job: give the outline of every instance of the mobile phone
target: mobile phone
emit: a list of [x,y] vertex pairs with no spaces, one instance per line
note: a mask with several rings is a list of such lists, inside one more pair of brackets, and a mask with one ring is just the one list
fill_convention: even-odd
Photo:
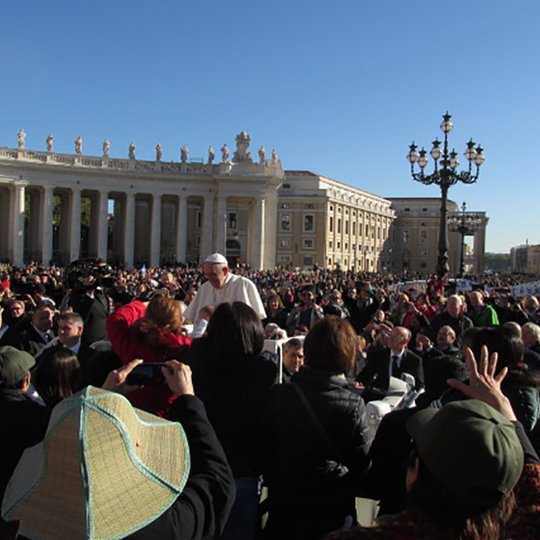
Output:
[[161,370],[165,363],[154,363],[148,362],[136,366],[127,377],[126,382],[131,385],[165,385],[165,379]]

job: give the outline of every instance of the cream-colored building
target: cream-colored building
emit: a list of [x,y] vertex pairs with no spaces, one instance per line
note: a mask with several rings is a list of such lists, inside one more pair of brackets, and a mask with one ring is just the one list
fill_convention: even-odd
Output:
[[530,245],[526,244],[512,248],[510,253],[511,257],[511,266],[512,272],[534,275],[540,275],[540,245]]
[[283,183],[279,189],[278,199],[276,261],[278,265],[300,268],[316,265],[326,268],[350,269],[374,272],[384,269],[383,252],[388,239],[389,230],[395,214],[390,205],[390,201],[381,197],[347,185],[333,179],[306,171],[286,171]]
[[67,263],[82,257],[97,257],[129,266],[145,263],[154,266],[166,261],[197,262],[214,251],[225,253],[235,262],[240,261],[257,268],[272,268],[275,264],[277,189],[285,176],[275,150],[269,160],[261,149],[257,161],[249,153],[250,136],[243,132],[236,137],[236,149],[232,157],[226,144],[221,150],[221,160],[216,164],[213,148],[209,149],[207,161],[190,162],[187,147],[182,147],[179,162],[162,162],[159,144],[153,161],[135,159],[135,143],[130,144],[127,160],[109,157],[110,142],[104,140],[102,156],[83,155],[81,137],[75,140],[75,154],[54,153],[52,135],[46,139],[47,151],[26,150],[24,133],[21,129],[17,148],[0,147],[0,261],[9,261],[17,265],[30,261]]
[[[386,246],[385,257],[391,261],[390,270],[401,273],[434,273],[437,264],[441,198],[388,198],[397,215],[390,232],[390,240]],[[458,205],[450,199],[447,204],[448,220],[455,225],[449,225],[448,235],[449,247],[448,251],[450,275],[454,276],[459,274],[462,236],[460,230],[462,218],[469,228],[466,232],[466,236],[473,236],[474,240],[472,253],[464,253],[466,269],[473,273],[482,273],[484,269],[485,237],[488,220],[484,212],[460,212]]]

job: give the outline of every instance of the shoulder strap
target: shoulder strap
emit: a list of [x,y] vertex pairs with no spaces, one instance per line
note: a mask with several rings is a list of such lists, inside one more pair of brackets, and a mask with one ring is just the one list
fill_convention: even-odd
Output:
[[295,390],[303,404],[313,424],[317,431],[323,439],[328,447],[340,462],[345,463],[345,460],[342,454],[336,447],[331,440],[322,424],[317,416],[301,387],[296,382],[290,382],[291,385]]

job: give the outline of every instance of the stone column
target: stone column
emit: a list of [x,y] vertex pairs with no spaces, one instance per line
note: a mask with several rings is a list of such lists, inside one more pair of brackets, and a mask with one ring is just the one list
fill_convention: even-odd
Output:
[[201,242],[200,245],[200,258],[203,260],[214,251],[212,234],[213,230],[214,212],[214,196],[213,195],[205,195],[204,200],[203,221]]
[[53,188],[50,186],[43,186],[41,196],[39,233],[41,248],[41,263],[47,266],[52,257],[53,239]]
[[80,255],[81,223],[81,189],[78,187],[72,187],[71,190],[70,205],[69,238],[69,262],[71,262],[78,259]]
[[98,214],[97,225],[97,257],[102,260],[106,261],[108,257],[108,191],[99,191],[98,196],[96,197],[98,209],[97,210]]
[[176,258],[177,262],[185,263],[187,256],[187,198],[182,196],[178,196],[176,223]]
[[474,237],[473,247],[474,255],[474,264],[473,273],[483,273],[484,271],[485,242],[485,234],[486,232],[485,227],[488,220],[486,220],[478,231],[475,232]]
[[24,216],[25,194],[25,184],[19,183],[14,183],[13,202],[11,217],[11,243],[11,261],[13,265],[19,266],[23,266],[24,250]]
[[276,249],[277,227],[277,190],[275,189],[265,195],[265,209],[263,226],[264,226],[265,241],[263,263],[264,261],[264,268],[274,268],[276,263]]
[[258,269],[262,269],[264,266],[265,231],[264,223],[265,221],[265,202],[264,197],[261,196],[254,201],[253,237],[251,242],[252,246],[252,260],[250,261],[253,268]]
[[224,255],[226,254],[226,241],[227,219],[227,198],[223,195],[219,195],[217,198],[217,203],[214,238],[216,239],[215,244],[215,251],[216,251]]
[[134,256],[135,212],[135,195],[132,193],[126,193],[124,212],[124,225],[123,229],[124,231],[123,252],[124,266],[127,268],[132,268],[134,264]]
[[154,267],[159,266],[160,262],[161,242],[161,212],[162,194],[153,194],[152,201],[151,233],[150,252],[150,264]]

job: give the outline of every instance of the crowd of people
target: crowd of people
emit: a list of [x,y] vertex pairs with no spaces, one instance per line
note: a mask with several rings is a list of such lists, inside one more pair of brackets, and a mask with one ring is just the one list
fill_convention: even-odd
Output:
[[[99,532],[101,538],[194,538],[303,540],[365,538],[537,538],[540,523],[540,301],[534,294],[516,295],[513,287],[526,280],[517,276],[473,276],[464,289],[457,281],[434,277],[405,281],[402,276],[313,269],[309,271],[231,269],[222,254],[210,254],[200,267],[115,269],[100,261],[79,261],[65,268],[31,264],[21,269],[5,265],[0,271],[0,427],[7,456],[0,464],[3,538],[86,538]],[[409,397],[374,426],[367,408],[386,401],[396,380],[406,383]],[[378,517],[368,528],[357,524],[357,497],[379,501]]]

